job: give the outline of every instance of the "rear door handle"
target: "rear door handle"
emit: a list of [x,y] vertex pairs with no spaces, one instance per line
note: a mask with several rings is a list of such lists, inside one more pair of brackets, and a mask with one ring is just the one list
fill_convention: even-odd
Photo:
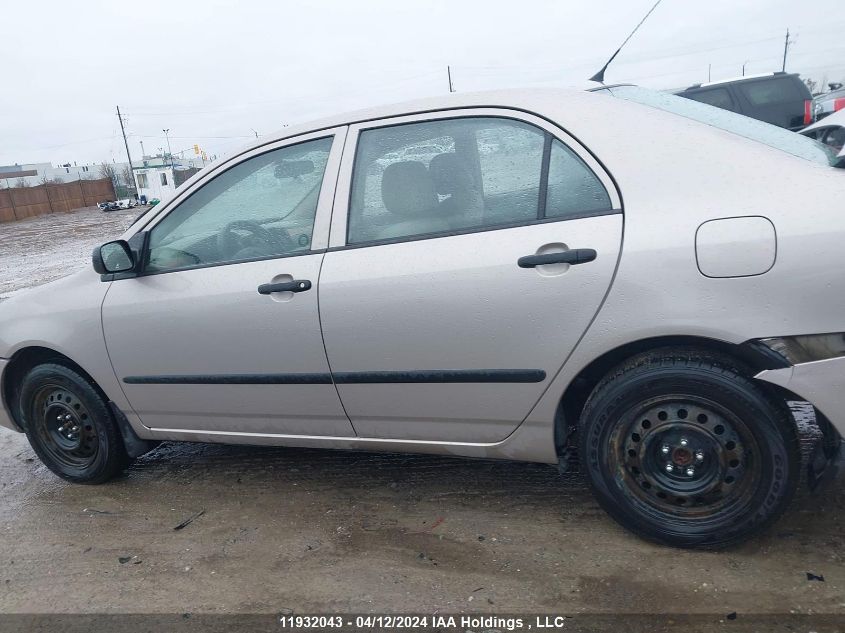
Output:
[[539,266],[550,264],[567,263],[573,265],[581,264],[590,262],[596,259],[598,253],[593,249],[574,249],[569,251],[519,257],[517,264],[521,268],[533,268]]
[[308,290],[312,287],[311,280],[293,280],[289,282],[261,284],[258,288],[258,294],[267,295],[278,292],[303,292]]

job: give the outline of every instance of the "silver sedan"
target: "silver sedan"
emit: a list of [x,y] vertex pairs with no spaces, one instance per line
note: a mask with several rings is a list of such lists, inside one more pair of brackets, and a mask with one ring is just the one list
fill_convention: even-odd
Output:
[[590,91],[528,91],[454,95],[341,116],[284,131],[202,171],[131,226],[124,236],[95,250],[91,269],[20,294],[0,305],[0,424],[26,433],[37,455],[55,474],[77,483],[104,483],[160,440],[170,440],[419,452],[540,462],[568,467],[579,460],[600,503],[617,521],[648,539],[680,546],[715,547],[740,541],[768,525],[784,511],[800,479],[798,432],[787,402],[800,399],[813,404],[822,438],[810,464],[812,485],[827,477],[841,459],[845,420],[845,214],[845,176],[840,159],[814,140],[710,106],[629,86],[598,86]]

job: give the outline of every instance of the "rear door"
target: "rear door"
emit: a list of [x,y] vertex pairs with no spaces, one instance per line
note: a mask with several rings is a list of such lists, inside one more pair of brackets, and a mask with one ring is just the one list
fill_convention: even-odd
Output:
[[351,126],[336,196],[329,250],[324,259],[319,288],[321,322],[330,365],[342,402],[359,436],[459,442],[494,442],[503,439],[521,423],[589,326],[608,291],[620,251],[623,221],[618,193],[596,160],[569,135],[536,116],[499,109],[474,109],[413,116]]

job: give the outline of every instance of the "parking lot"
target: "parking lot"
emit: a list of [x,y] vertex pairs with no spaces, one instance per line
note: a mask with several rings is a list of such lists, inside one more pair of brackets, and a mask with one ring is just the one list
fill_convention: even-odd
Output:
[[[765,630],[836,630],[845,615],[845,490],[810,494],[803,488],[785,516],[767,534],[722,553],[682,551],[644,543],[613,523],[594,502],[583,478],[540,465],[413,456],[167,443],[137,461],[122,478],[100,487],[74,486],[55,478],[37,459],[22,435],[0,431],[0,524],[0,611],[7,613],[42,611],[61,613],[237,613],[392,612],[414,612],[559,613],[597,622],[598,616],[627,622],[627,630],[640,630],[625,614],[694,614],[696,630],[740,630],[767,617]],[[103,213],[91,209],[0,225],[0,298],[86,266],[92,246],[121,233],[140,210]],[[822,615],[811,626],[806,614]]]

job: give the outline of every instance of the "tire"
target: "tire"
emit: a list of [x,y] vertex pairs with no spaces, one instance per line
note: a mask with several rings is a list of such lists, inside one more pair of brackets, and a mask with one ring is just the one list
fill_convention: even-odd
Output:
[[105,399],[90,382],[68,367],[56,364],[44,364],[33,367],[23,380],[21,391],[21,409],[24,414],[26,435],[33,449],[43,463],[56,475],[73,483],[98,484],[106,482],[121,472],[129,463],[120,432]]
[[796,490],[800,469],[800,454],[797,431],[787,407],[746,376],[752,375],[730,357],[691,349],[667,348],[642,354],[610,371],[592,392],[581,415],[580,454],[592,489],[600,505],[622,526],[649,540],[678,547],[717,548],[738,543],[763,530],[781,515]]

